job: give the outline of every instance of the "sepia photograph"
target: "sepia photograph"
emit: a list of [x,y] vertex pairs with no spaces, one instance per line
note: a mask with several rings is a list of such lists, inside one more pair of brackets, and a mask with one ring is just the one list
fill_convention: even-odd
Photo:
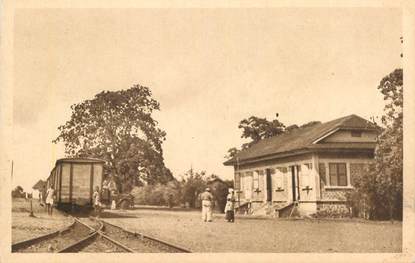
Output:
[[[89,253],[90,262],[101,253],[134,253],[133,259],[166,253],[233,254],[242,259],[246,255],[268,255],[268,261],[280,253],[301,253],[304,260],[315,253],[328,256],[315,262],[324,262],[332,255],[345,253],[397,255],[410,252],[405,244],[405,206],[413,213],[415,201],[405,202],[406,184],[404,178],[404,122],[404,101],[404,84],[407,37],[403,26],[404,12],[402,7],[354,7],[336,6],[253,8],[37,8],[19,6],[7,14],[12,20],[9,58],[14,62],[8,68],[11,88],[1,94],[4,115],[3,144],[8,153],[2,174],[10,183],[1,186],[7,198],[1,212],[11,218],[3,227],[10,235],[10,240],[1,240],[10,258],[31,254]],[[391,257],[389,261],[410,262]],[[72,255],[63,257],[70,262]]]

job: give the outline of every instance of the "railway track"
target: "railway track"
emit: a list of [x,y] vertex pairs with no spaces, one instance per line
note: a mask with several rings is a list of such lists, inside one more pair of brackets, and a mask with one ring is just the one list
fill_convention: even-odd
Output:
[[134,232],[129,231],[123,228],[101,220],[103,224],[103,232],[109,237],[113,239],[121,242],[131,249],[132,251],[142,253],[191,253],[191,251],[189,250],[162,240],[140,233]]
[[95,253],[99,252],[114,253],[191,253],[186,249],[159,239],[135,232],[129,231],[121,227],[114,225],[102,220],[98,220],[91,218],[78,218],[70,215],[73,219],[73,223],[69,226],[61,230],[13,244],[12,245],[12,252],[27,253],[37,253],[41,252],[58,253],[86,253],[91,252]]
[[72,244],[77,242],[82,239],[92,234],[102,228],[102,224],[96,225],[95,228],[88,225],[73,217],[73,223],[69,226],[63,229],[44,235],[13,244],[12,247],[12,252],[30,253],[31,252],[60,252],[66,248],[68,244]]

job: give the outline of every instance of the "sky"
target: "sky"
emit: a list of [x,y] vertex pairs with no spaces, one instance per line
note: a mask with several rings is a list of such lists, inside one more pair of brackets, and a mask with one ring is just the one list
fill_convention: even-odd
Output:
[[57,159],[64,157],[64,145],[51,143],[58,135],[57,127],[70,119],[70,106],[91,98],[102,90],[121,90],[139,84],[151,88],[154,98],[160,102],[161,110],[153,116],[167,135],[163,148],[166,165],[177,177],[191,168],[216,174],[225,179],[232,179],[234,168],[223,166],[227,149],[243,144],[238,126],[239,121],[252,115],[272,119],[279,113],[279,118],[285,125],[302,124],[311,121],[326,121],[352,114],[367,118],[381,115],[385,103],[377,87],[382,78],[401,65],[401,14],[399,9],[379,8],[312,8],[306,9],[276,8],[272,9],[20,9],[16,11],[14,24],[13,155],[14,169],[13,186],[20,185],[29,190],[38,180],[47,178]]

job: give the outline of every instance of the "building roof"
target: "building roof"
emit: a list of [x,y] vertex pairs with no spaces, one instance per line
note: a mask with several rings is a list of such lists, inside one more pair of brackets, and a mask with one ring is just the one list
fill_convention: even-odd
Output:
[[43,188],[44,186],[45,188],[46,182],[42,180],[39,180],[32,188],[32,189],[37,190],[39,190]]
[[219,182],[225,184],[226,184],[221,178],[217,177],[213,179],[212,179],[207,182],[207,184],[213,184],[215,182]]
[[318,141],[328,135],[340,129],[345,130],[368,130],[377,131],[379,127],[368,121],[354,114],[348,116],[336,119],[328,122],[315,124],[310,126],[302,127],[280,135],[261,140],[250,147],[236,154],[236,156],[224,162],[224,165],[234,165],[238,162],[241,163],[245,161],[272,156],[275,158],[285,156],[297,155],[301,153],[324,149],[374,149],[375,145],[374,143],[334,143],[314,144]]

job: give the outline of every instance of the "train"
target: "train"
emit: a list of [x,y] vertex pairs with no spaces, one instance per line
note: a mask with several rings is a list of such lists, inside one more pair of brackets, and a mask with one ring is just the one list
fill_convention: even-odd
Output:
[[[57,160],[54,167],[46,181],[46,188],[52,187],[55,191],[55,201],[57,208],[64,210],[88,209],[93,207],[93,203],[92,196],[97,185],[102,193],[104,177],[104,167],[105,161],[100,159],[92,158],[63,158]],[[132,207],[134,205],[133,198],[130,194],[122,194],[116,193],[112,196],[105,194],[101,194],[101,201],[104,206],[110,206],[110,200],[116,200],[116,206],[125,209]]]

